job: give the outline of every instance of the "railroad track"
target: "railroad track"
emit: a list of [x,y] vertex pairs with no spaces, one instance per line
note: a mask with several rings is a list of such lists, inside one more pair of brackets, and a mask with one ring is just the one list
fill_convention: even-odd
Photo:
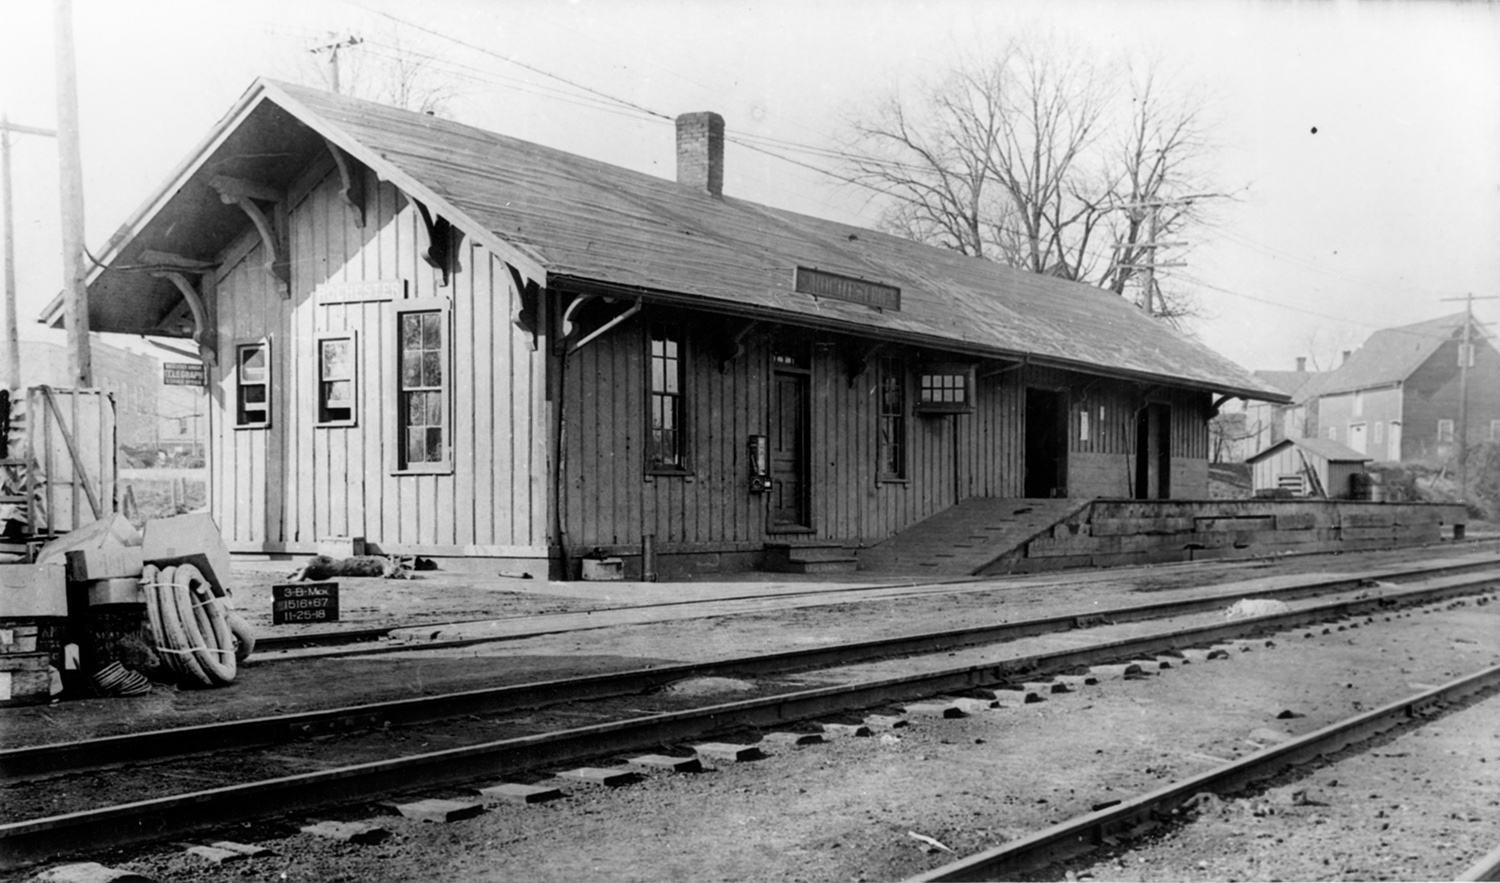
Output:
[[[947,694],[1072,671],[1096,664],[1157,654],[1406,605],[1427,603],[1484,591],[1494,574],[1472,574],[1446,577],[1440,584],[1313,606],[1277,615],[1184,628],[1054,652],[815,689],[796,689],[793,683],[777,695],[707,707],[669,711],[285,776],[9,823],[0,827],[0,864],[11,869],[60,855],[152,841],[202,827],[299,812],[332,804],[364,802],[398,792],[467,782],[694,739],[736,728],[770,729],[935,694]],[[854,646],[845,657],[834,648],[719,663],[717,667],[690,666],[636,673],[653,685],[712,672],[743,672],[758,665],[760,673],[802,670],[820,664],[847,665],[851,658],[879,658],[906,653],[943,651],[959,640],[967,647],[1042,626],[1037,622],[1000,625],[995,633],[972,629],[942,637],[914,636],[908,646],[876,641]],[[109,741],[116,761],[128,754],[120,738],[6,753],[11,781],[67,768],[67,757],[81,757],[87,746]],[[343,710],[326,720],[350,720],[369,725],[394,708]],[[450,703],[440,717],[450,717],[474,698],[433,697]],[[1123,608],[1108,614],[1146,618],[1143,608]],[[168,734],[142,734],[138,747],[169,738]],[[530,704],[559,685],[531,688]],[[599,695],[621,695],[618,685],[595,688]],[[1221,610],[1226,599],[1217,596],[1206,609]],[[1182,604],[1146,605],[1161,612]],[[427,704],[418,717],[439,706]],[[1310,586],[1292,587],[1310,593]]]

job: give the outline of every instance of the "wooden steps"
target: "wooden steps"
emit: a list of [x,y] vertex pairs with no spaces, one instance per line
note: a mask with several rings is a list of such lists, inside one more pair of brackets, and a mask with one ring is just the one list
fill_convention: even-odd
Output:
[[766,543],[764,569],[773,572],[811,574],[854,573],[858,568],[858,560],[851,551],[839,545],[823,545],[807,543]]
[[859,571],[895,575],[959,576],[974,574],[1003,555],[1014,550],[1088,504],[1086,500],[997,498],[970,498],[923,521],[887,540],[860,552],[858,557]]

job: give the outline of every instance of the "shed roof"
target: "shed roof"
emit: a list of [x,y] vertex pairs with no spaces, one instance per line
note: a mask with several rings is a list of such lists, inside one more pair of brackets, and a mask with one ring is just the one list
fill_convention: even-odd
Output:
[[[1027,272],[889,235],[733,198],[711,196],[667,180],[447,120],[290,84],[258,79],[218,128],[111,242],[103,263],[128,262],[135,241],[184,255],[208,251],[182,242],[197,229],[211,229],[212,205],[189,204],[195,178],[207,176],[231,141],[246,158],[268,143],[295,145],[275,155],[307,157],[326,138],[496,251],[526,276],[554,285],[565,281],[616,288],[699,307],[921,344],[973,355],[1016,359],[1281,402],[1286,396],[1192,338],[1146,315],[1126,300],[1096,287]],[[901,288],[900,310],[883,310],[797,292],[793,286],[795,267],[812,268]],[[201,224],[176,224],[174,200],[203,219]],[[130,319],[121,313],[98,330],[126,330]],[[93,275],[102,284],[111,276],[108,266]]]
[[1257,462],[1288,446],[1295,446],[1314,456],[1329,462],[1368,462],[1374,458],[1360,453],[1336,441],[1323,438],[1288,438],[1274,444],[1247,458],[1247,462]]
[[[1341,365],[1320,382],[1317,388],[1317,395],[1327,395],[1381,387],[1405,381],[1446,343],[1461,334],[1467,313],[1460,312],[1419,323],[1376,331]],[[1476,324],[1481,333],[1487,333]]]

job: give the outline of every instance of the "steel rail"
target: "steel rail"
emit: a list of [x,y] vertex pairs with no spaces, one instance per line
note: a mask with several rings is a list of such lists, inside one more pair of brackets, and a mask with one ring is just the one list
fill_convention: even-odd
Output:
[[[62,815],[0,825],[0,869],[21,867],[59,856],[154,841],[186,831],[305,811],[328,805],[366,801],[400,792],[446,786],[696,738],[736,728],[770,728],[910,699],[1007,683],[1022,677],[1068,672],[1082,667],[1325,621],[1331,614],[1356,615],[1396,603],[1388,596],[1350,601],[993,662],[796,692],[510,739]],[[1429,595],[1442,589],[1403,593]]]
[[1500,881],[1500,848],[1499,846],[1469,868],[1456,879],[1462,883],[1470,883],[1470,881]]
[[[1221,597],[1274,598],[1287,599],[1327,593],[1343,588],[1355,588],[1369,581],[1406,580],[1416,577],[1435,577],[1494,567],[1494,561],[1470,561],[1430,567],[1393,568],[1298,584],[1287,587],[1250,593],[1230,593]],[[406,652],[416,649],[456,648],[510,640],[516,640],[564,632],[610,627],[600,624],[583,629],[544,628],[531,632],[506,635],[490,635],[438,640],[423,643],[407,642],[357,647],[340,647],[326,654],[300,653],[282,658],[262,656],[254,658],[254,664],[260,665],[303,660],[317,656],[367,655]],[[467,622],[447,622],[341,632],[325,632],[264,638],[257,641],[257,650],[275,652],[313,647],[368,643],[378,641],[396,631],[440,629]],[[915,594],[901,597],[924,597],[943,587],[953,586],[952,593],[963,593],[1004,590],[1007,585],[999,584],[990,589],[972,588],[977,583],[997,583],[997,577],[971,577],[944,581],[901,583],[779,594],[775,599],[798,598],[900,589],[925,590]],[[675,608],[711,602],[695,601],[672,601],[646,605],[588,611],[594,613],[628,609],[634,611],[662,608]],[[1159,605],[1144,605],[1102,612],[1113,615],[1132,610],[1149,610]],[[714,602],[752,600],[760,596],[746,596],[714,599]],[[1089,616],[1099,616],[1102,611],[1090,611]],[[1068,615],[1052,619],[1066,620]]]
[[[1233,593],[914,635],[699,663],[690,663],[567,679],[561,679],[392,701],[34,746],[24,746],[0,751],[0,784],[61,773],[203,753],[275,744],[323,733],[430,722],[450,718],[642,693],[683,679],[712,676],[765,676],[902,656],[936,653],[1105,624],[1146,621],[1221,609],[1230,598],[1266,598],[1294,600],[1360,584],[1358,580],[1341,579],[1247,593]],[[1500,578],[1500,572],[1444,577],[1440,585],[1377,596],[1393,604],[1421,603],[1464,594]],[[1347,601],[1319,607],[1323,616],[1334,616]]]
[[[909,878],[910,883],[1004,879],[1020,872],[1086,854],[1110,837],[1165,818],[1167,813],[1200,792],[1234,792],[1280,772],[1367,741],[1413,719],[1430,707],[1456,701],[1500,686],[1500,666],[1494,666],[1334,724],[1276,746],[1269,747],[1247,757],[1107,808],[1058,824],[1028,836]],[[1492,857],[1500,859],[1500,849]]]

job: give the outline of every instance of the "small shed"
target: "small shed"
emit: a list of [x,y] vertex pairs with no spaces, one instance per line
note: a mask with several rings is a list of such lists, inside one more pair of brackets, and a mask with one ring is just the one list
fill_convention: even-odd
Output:
[[1345,499],[1366,497],[1368,484],[1365,466],[1372,458],[1335,441],[1318,438],[1284,439],[1251,456],[1253,491],[1258,496],[1290,495]]

